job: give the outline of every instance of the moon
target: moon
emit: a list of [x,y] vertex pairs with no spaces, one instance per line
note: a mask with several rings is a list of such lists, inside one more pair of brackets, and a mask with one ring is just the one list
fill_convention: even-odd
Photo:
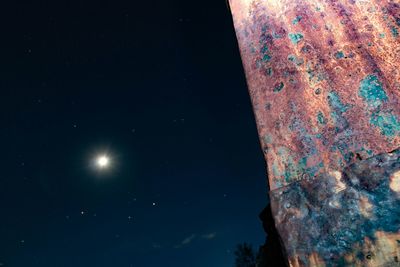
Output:
[[96,160],[96,164],[99,169],[105,169],[109,167],[110,165],[110,158],[106,155],[99,155]]

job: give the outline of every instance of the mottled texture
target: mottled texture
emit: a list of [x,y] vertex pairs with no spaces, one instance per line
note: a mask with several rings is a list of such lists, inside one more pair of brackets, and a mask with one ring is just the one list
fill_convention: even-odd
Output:
[[291,266],[399,266],[400,229],[400,165],[399,156],[400,138],[400,0],[230,0],[230,4],[244,68],[256,118],[260,138],[267,164],[272,210]]
[[392,153],[379,155],[353,164],[340,172],[335,172],[319,176],[314,179],[297,181],[288,186],[270,192],[271,203],[276,225],[284,243],[289,260],[292,266],[400,266],[400,193],[390,186],[395,175],[400,172],[400,149]]
[[342,169],[360,158],[364,159],[375,155],[393,150],[400,146],[400,45],[400,38],[398,33],[400,22],[400,8],[399,1],[380,1],[342,0],[332,1],[312,0],[308,1],[292,0],[231,0],[230,3],[244,67],[253,104],[260,136],[268,164],[269,181],[271,189],[275,189],[307,177]]

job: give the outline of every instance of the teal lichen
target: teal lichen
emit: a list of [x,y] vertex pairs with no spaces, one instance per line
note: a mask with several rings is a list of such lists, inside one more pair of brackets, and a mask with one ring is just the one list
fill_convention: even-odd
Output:
[[294,62],[296,58],[294,55],[290,54],[288,57],[288,60]]
[[289,33],[288,36],[292,43],[294,44],[298,44],[304,37],[301,33]]
[[282,82],[279,83],[279,84],[274,87],[273,92],[280,92],[284,87],[284,83]]
[[375,126],[379,128],[381,130],[381,134],[390,137],[392,137],[400,133],[400,122],[395,115],[390,112],[383,112],[379,110],[371,115],[370,123]]
[[297,16],[295,17],[297,18],[293,19],[292,24],[295,25],[297,24],[301,21],[302,17],[301,16]]
[[272,144],[273,143],[273,139],[272,135],[268,134],[267,133],[264,137],[264,142],[267,144]]
[[268,54],[264,54],[262,60],[265,62],[267,62],[271,60],[271,56]]
[[328,98],[328,102],[331,109],[330,116],[335,124],[335,130],[337,133],[344,130],[348,128],[349,124],[347,120],[344,115],[344,114],[350,107],[350,105],[346,105],[342,103],[339,96],[336,92],[332,91],[333,92],[329,92],[327,98]]
[[393,37],[398,37],[399,35],[398,29],[394,26],[391,27],[391,32]]
[[288,60],[292,62],[298,66],[302,65],[304,62],[305,61],[301,58],[298,58],[295,56],[291,54],[288,56]]
[[276,176],[280,176],[281,174],[280,169],[279,171],[279,167],[276,161],[272,164],[272,171],[275,177]]
[[341,101],[339,95],[335,92],[333,91],[328,93],[328,102],[331,107],[335,110],[336,110],[341,113],[342,113],[346,112],[349,108],[349,106],[348,105],[344,105]]
[[271,55],[270,55],[268,46],[265,44],[264,44],[261,49],[260,52],[262,55],[262,61],[267,62],[269,62],[271,59]]
[[344,53],[341,51],[337,51],[339,52],[336,52],[334,56],[335,56],[336,59],[340,59],[345,57]]
[[383,103],[381,102],[387,101],[388,98],[385,91],[384,90],[382,84],[379,80],[377,76],[373,75],[369,75],[363,79],[360,84],[359,89],[359,96],[363,98],[368,104],[369,106],[374,108],[378,107]]
[[311,82],[315,76],[315,73],[313,69],[312,69],[310,64],[308,62],[307,65],[306,71],[309,77],[309,81]]
[[322,112],[318,112],[317,116],[317,120],[319,124],[325,125],[326,124],[326,120]]
[[[300,172],[296,165],[289,149],[285,147],[279,147],[277,150],[277,155],[284,167],[284,169],[283,173],[280,173],[280,176],[283,176],[285,182],[290,182],[298,177]],[[278,169],[275,173],[279,173]]]
[[380,33],[379,36],[381,38],[385,38],[385,33]]
[[272,68],[268,68],[266,69],[266,73],[268,76],[272,76],[273,72]]
[[299,168],[305,170],[307,167],[307,157],[304,157],[300,159],[298,163]]
[[269,51],[268,47],[269,46],[265,45],[261,48],[261,53],[263,54]]

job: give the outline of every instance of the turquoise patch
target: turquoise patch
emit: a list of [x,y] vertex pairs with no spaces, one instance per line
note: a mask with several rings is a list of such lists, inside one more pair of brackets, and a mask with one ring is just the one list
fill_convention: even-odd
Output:
[[391,29],[392,36],[394,37],[398,37],[399,35],[398,29],[397,29],[394,25]]
[[377,111],[379,112],[374,112],[371,116],[370,123],[380,128],[381,132],[381,134],[387,136],[392,137],[396,135],[396,133],[400,133],[400,121],[390,112],[385,112]]
[[301,16],[297,16],[292,22],[293,25],[295,25],[299,23],[301,21],[302,17]]
[[359,96],[361,96],[369,105],[373,107],[377,107],[381,105],[384,100],[385,102],[388,98],[385,91],[384,90],[382,84],[379,80],[377,76],[373,75],[369,75],[361,81],[359,89]]
[[344,53],[341,51],[337,51],[339,52],[336,52],[334,56],[335,56],[336,59],[340,59],[345,57]]
[[261,59],[265,62],[267,62],[271,60],[271,56],[267,54],[264,54],[263,59]]
[[328,101],[330,105],[333,109],[338,111],[341,113],[343,113],[347,111],[349,107],[348,105],[344,105],[341,101],[337,93],[335,92],[329,92],[328,95]]
[[326,124],[326,120],[322,112],[319,112],[317,115],[317,120],[320,124],[324,125]]
[[301,33],[289,33],[288,36],[292,43],[294,44],[298,44],[304,37]]

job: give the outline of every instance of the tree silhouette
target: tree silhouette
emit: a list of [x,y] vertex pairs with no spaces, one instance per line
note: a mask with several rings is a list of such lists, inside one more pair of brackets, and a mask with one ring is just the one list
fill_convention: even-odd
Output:
[[235,267],[255,267],[256,265],[256,258],[255,253],[251,245],[246,243],[243,243],[238,245],[234,253],[235,255]]

